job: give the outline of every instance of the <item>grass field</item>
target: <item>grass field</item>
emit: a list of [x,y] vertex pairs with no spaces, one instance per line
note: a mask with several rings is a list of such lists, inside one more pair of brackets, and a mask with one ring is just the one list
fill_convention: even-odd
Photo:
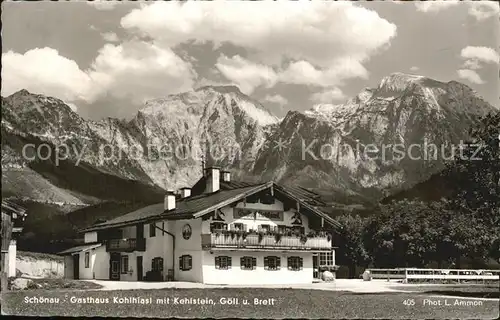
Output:
[[[39,290],[19,292],[9,292],[2,295],[2,314],[32,316],[77,316],[128,317],[191,318],[196,317],[213,318],[370,318],[413,319],[418,318],[447,319],[451,318],[496,319],[499,315],[499,300],[482,300],[466,298],[457,299],[465,305],[455,305],[456,298],[449,297],[433,297],[426,293],[379,293],[381,294],[291,289],[227,288],[219,289],[182,289],[103,291],[81,291],[75,290],[55,291]],[[214,303],[204,304],[182,303],[182,298],[201,299],[210,299]],[[121,298],[143,298],[142,302],[119,303]],[[238,304],[224,304],[221,298],[238,298]],[[52,301],[36,302],[32,298],[52,298]],[[255,304],[255,299],[263,303]]]

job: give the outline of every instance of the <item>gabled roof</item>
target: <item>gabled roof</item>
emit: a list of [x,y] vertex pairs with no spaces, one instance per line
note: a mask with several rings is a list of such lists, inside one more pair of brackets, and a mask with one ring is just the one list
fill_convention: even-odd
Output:
[[2,204],[1,209],[3,214],[4,213],[12,216],[15,215],[19,215],[20,217],[24,217],[27,215],[26,210],[27,209],[7,199],[2,199]]
[[102,244],[100,243],[93,243],[95,244],[90,244],[73,247],[69,249],[62,251],[57,254],[61,255],[67,255],[79,252],[83,252],[86,251],[102,246]]
[[214,193],[208,194],[202,194],[182,199],[177,199],[175,209],[170,211],[165,212],[163,203],[154,204],[128,213],[124,215],[108,221],[94,225],[80,231],[85,232],[113,227],[118,227],[137,223],[146,222],[162,219],[190,219],[194,217],[194,214],[198,214],[202,212],[209,212],[225,206],[235,201],[262,190],[271,186],[273,182],[226,190],[222,189]]
[[324,203],[317,199],[316,194],[309,190],[298,187],[281,186],[275,183],[270,182],[253,185],[249,183],[232,181],[233,182],[221,182],[221,189],[215,193],[207,194],[199,194],[183,199],[177,199],[175,209],[170,211],[165,211],[163,202],[144,207],[108,221],[80,230],[82,232],[92,231],[141,223],[146,223],[157,220],[164,219],[169,220],[198,218],[208,213],[240,200],[272,186],[276,190],[289,198],[299,202],[301,206],[307,209],[323,219],[328,223],[338,228],[340,224],[325,213],[315,207]]

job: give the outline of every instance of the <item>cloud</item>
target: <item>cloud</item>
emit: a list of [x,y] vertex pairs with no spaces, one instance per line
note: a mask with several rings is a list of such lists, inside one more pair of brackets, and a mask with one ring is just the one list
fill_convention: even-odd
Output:
[[315,93],[311,95],[310,100],[320,103],[331,103],[332,101],[345,99],[346,98],[342,91],[338,88],[334,88],[332,89],[331,89],[320,92]]
[[499,10],[499,6],[498,2],[494,1],[471,1],[468,13],[479,21],[480,21],[496,16],[498,17]]
[[282,96],[278,94],[274,94],[276,95],[266,95],[266,98],[265,96],[264,100],[277,104],[281,106],[286,105],[288,102],[288,100]]
[[2,55],[2,95],[9,95],[21,89],[56,97],[68,103],[81,100],[91,103],[105,95],[129,99],[134,103],[139,104],[149,99],[189,90],[192,86],[197,76],[190,64],[184,61],[169,49],[159,47],[155,44],[137,41],[130,41],[119,45],[107,44],[99,50],[98,55],[88,70],[81,70],[76,62],[60,55],[57,50],[48,47],[34,49],[22,54],[10,51]]
[[430,13],[436,13],[445,9],[455,6],[460,3],[463,5],[468,5],[468,15],[473,16],[476,20],[480,21],[496,16],[498,17],[499,9],[499,4],[495,1],[468,1],[446,0],[434,0],[430,1],[415,1],[415,5],[418,11]]
[[190,90],[197,76],[191,65],[183,60],[170,49],[161,47],[155,44],[141,41],[129,41],[118,45],[106,44],[101,50],[93,63],[89,74],[95,83],[95,89],[100,90],[101,94],[105,93],[116,97],[132,99],[134,103],[142,103],[146,100],[173,93],[177,93]]
[[92,91],[92,80],[90,76],[79,68],[76,62],[60,55],[58,51],[49,47],[32,49],[23,54],[18,53],[11,51],[2,54],[2,95],[9,95],[21,89],[56,97],[65,101],[84,100],[90,100],[94,98]]
[[431,13],[435,13],[447,8],[457,5],[460,1],[452,0],[443,0],[441,1],[417,1],[416,0],[415,5],[418,11]]
[[280,73],[279,78],[281,82],[296,84],[313,85],[328,87],[334,85],[342,84],[344,79],[357,78],[368,79],[368,72],[360,62],[349,58],[336,60],[336,62],[327,68],[321,70],[316,68],[310,63],[306,61],[299,61],[290,63],[286,70]]
[[483,64],[498,64],[500,60],[499,54],[492,48],[487,47],[467,46],[461,50],[460,57],[465,60],[462,66],[462,68],[457,71],[460,78],[465,79],[475,84],[482,84],[486,83],[475,70],[481,69]]
[[94,1],[87,1],[87,4],[92,6],[96,9],[98,10],[105,11],[113,10],[120,2],[121,1],[111,0],[96,0]]
[[481,84],[485,83],[481,78],[477,72],[473,70],[465,69],[459,69],[457,72],[459,77],[462,79],[468,80],[470,82],[476,84]]
[[466,60],[462,66],[462,68],[470,69],[473,70],[477,70],[483,68],[477,59],[469,59],[471,60]]
[[[367,72],[363,65],[372,55],[386,49],[396,34],[396,25],[380,17],[376,12],[349,2],[312,2],[296,1],[276,2],[268,1],[260,2],[258,6],[249,1],[232,1],[188,2],[156,2],[133,10],[121,20],[122,27],[134,34],[151,38],[169,47],[194,40],[198,43],[212,43],[215,47],[223,43],[230,43],[238,47],[246,49],[248,54],[244,57],[218,59],[218,68],[226,77],[246,88],[249,93],[258,85],[269,86],[276,82],[273,72],[285,74],[276,80],[293,83],[310,83],[314,81],[325,81],[325,86],[340,83],[346,78],[367,77]],[[308,70],[308,79],[301,79],[298,70]]]
[[462,58],[467,59],[474,59],[486,63],[494,63],[499,64],[499,55],[493,48],[485,47],[469,46],[462,49],[460,54]]
[[119,42],[119,39],[116,33],[112,32],[106,32],[101,34],[102,38],[107,42]]
[[415,66],[412,66],[410,69],[410,71],[417,72],[415,71],[419,71],[419,67]]
[[226,78],[232,81],[240,87],[240,89],[243,93],[250,94],[259,86],[272,87],[276,83],[277,75],[272,68],[264,65],[255,63],[245,59],[238,55],[229,58],[223,55],[219,57],[215,66]]

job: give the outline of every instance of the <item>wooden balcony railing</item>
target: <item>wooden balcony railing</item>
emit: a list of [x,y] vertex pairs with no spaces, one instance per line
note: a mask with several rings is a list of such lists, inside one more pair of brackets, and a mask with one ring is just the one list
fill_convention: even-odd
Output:
[[281,250],[332,250],[332,240],[327,236],[315,236],[311,237],[295,235],[284,235],[280,236],[261,234],[232,234],[213,233],[209,234],[202,234],[202,249],[221,248],[237,248]]
[[145,251],[145,244],[146,242],[144,238],[135,239],[134,237],[129,239],[112,239],[106,240],[106,250],[109,252],[124,252],[141,251]]

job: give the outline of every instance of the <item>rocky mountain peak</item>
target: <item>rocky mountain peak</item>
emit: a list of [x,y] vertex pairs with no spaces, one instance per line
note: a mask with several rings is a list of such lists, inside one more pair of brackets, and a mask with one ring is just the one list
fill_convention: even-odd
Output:
[[205,91],[209,91],[209,90],[218,92],[223,94],[226,93],[232,93],[239,94],[243,95],[243,94],[237,86],[231,85],[221,85],[217,86],[213,85],[207,85],[209,86],[204,86],[199,88],[195,90],[196,92]]

